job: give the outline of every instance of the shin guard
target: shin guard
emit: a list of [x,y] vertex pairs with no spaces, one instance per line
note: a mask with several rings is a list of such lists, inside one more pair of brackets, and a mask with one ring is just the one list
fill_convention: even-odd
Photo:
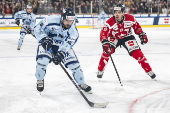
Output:
[[[113,53],[114,53],[115,50],[114,48],[111,48],[111,52],[109,54],[105,52],[102,53],[101,58],[100,58],[99,65],[98,65],[98,71],[104,71],[105,70],[105,68],[109,60],[110,55]],[[109,54],[111,54],[109,55]]]
[[136,59],[141,66],[144,70],[146,73],[152,70],[147,60],[141,50],[138,49],[138,50],[133,51],[131,55],[134,59]]

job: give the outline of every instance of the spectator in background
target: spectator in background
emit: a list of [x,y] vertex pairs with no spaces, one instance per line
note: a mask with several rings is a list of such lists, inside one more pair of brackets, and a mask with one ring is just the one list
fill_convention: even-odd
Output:
[[11,8],[10,8],[8,4],[5,9],[5,14],[12,14]]
[[44,14],[48,14],[48,7],[47,3],[45,3],[43,9],[44,7]]
[[109,14],[109,10],[107,6],[105,5],[103,8],[104,12],[107,14]]
[[[169,13],[169,10],[170,6],[168,8],[167,6],[167,2],[168,0],[160,0],[159,4],[158,1],[159,0],[101,0],[102,2],[103,3],[99,3],[100,0],[75,0],[75,12],[77,13],[84,14],[91,13],[91,6],[90,2],[92,1],[93,2],[92,13],[99,13],[99,4],[101,4],[101,9],[103,9],[104,10],[106,14],[112,14],[113,10],[113,8],[115,5],[116,4],[121,3],[127,6],[127,13],[133,14],[140,13],[158,13],[158,3],[159,5],[159,13]],[[2,4],[2,0],[0,0],[0,14],[2,14],[2,11],[12,14],[15,12],[16,12],[26,8],[24,7],[28,4],[33,6],[33,11],[35,14],[39,13],[43,14],[54,13],[60,13],[62,8],[69,7],[73,9],[74,9],[74,0],[4,0],[5,3],[3,8]],[[169,5],[170,5],[170,1],[169,0]],[[47,5],[51,4],[50,5],[50,6]],[[12,3],[13,1],[13,5]],[[42,7],[39,7],[40,6]]]
[[2,2],[0,0],[0,14],[2,14],[2,8],[3,10]]
[[53,13],[60,13],[61,11],[60,12],[60,7],[57,5],[55,5],[54,8]]
[[167,14],[167,7],[166,9],[165,5],[163,5],[162,12],[163,14]]
[[17,12],[22,10],[21,3],[19,2],[17,2],[15,6],[15,11]]
[[128,4],[127,6],[126,4],[125,13],[129,14],[130,13],[130,9]]
[[74,6],[74,2],[75,1],[71,0],[68,2],[68,6],[72,9],[74,9],[73,6]]
[[86,2],[86,7],[87,5],[86,9],[87,7],[87,13],[91,13],[91,7],[89,2],[87,0]]
[[54,13],[54,9],[52,4],[50,4],[49,8],[49,12],[50,14]]
[[141,2],[139,2],[139,6],[138,11],[140,13],[145,13],[145,3],[147,3],[143,1],[145,0],[141,0]]
[[153,14],[154,13],[158,13],[158,8],[157,4],[154,4],[153,8],[152,9]]
[[37,3],[34,3],[33,8],[33,13],[36,14],[37,14]]
[[44,8],[42,7],[42,3],[40,3],[38,7],[37,12],[39,14],[43,14],[44,12]]
[[83,1],[81,4],[81,13],[87,13],[86,5]]
[[80,4],[79,6],[78,2],[76,2],[75,9],[75,13],[80,13]]

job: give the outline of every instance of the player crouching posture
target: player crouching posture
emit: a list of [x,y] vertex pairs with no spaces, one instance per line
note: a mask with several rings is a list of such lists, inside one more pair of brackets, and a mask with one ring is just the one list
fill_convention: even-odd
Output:
[[[40,43],[37,50],[37,58],[36,73],[35,75],[37,79],[37,90],[41,92],[42,91],[44,90],[44,78],[46,73],[46,69],[48,65],[52,60],[54,62],[53,63],[57,65],[61,62],[63,62],[67,68],[68,67],[72,72],[73,76],[75,80],[78,84],[80,88],[86,92],[90,92],[91,91],[91,87],[86,84],[85,84],[83,72],[81,68],[78,60],[74,51],[72,47],[74,46],[77,41],[78,37],[78,32],[75,26],[75,13],[70,8],[66,8],[61,15],[61,17],[56,15],[52,15],[45,18],[39,23],[36,26],[34,30],[35,30],[35,35],[39,43]],[[53,53],[52,53],[48,50],[52,50]]]
[[102,29],[100,35],[100,40],[102,44],[103,48],[103,52],[100,59],[98,67],[98,72],[97,77],[101,79],[104,72],[105,67],[107,64],[110,55],[115,52],[115,50],[117,47],[122,45],[128,52],[130,56],[131,56],[138,61],[138,62],[147,74],[153,79],[157,76],[153,73],[153,72],[146,58],[142,52],[135,38],[132,34],[132,32],[131,28],[133,28],[135,33],[135,34],[139,35],[140,40],[142,45],[147,43],[148,41],[148,39],[146,33],[144,33],[141,27],[137,21],[135,20],[134,16],[128,14],[124,14],[125,9],[124,5],[122,5],[120,4],[115,7],[114,8],[114,16],[107,20],[105,25]]
[[36,16],[35,16],[33,12],[32,14],[32,6],[27,5],[27,6],[26,10],[20,11],[16,13],[15,14],[14,16],[16,24],[19,26],[20,24],[20,19],[22,19],[22,27],[20,31],[20,38],[19,38],[17,50],[20,50],[24,39],[26,34],[32,34],[34,37],[34,33],[33,30],[35,26],[36,22]]

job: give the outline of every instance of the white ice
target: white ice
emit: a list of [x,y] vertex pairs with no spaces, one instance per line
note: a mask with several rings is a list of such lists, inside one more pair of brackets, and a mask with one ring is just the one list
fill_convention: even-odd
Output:
[[148,34],[149,42],[145,45],[141,45],[138,36],[135,35],[138,42],[143,52],[157,76],[157,81],[152,80],[144,71],[135,59],[129,56],[127,52],[124,48],[117,48],[116,52],[112,56],[119,74],[121,81],[123,85],[124,91],[119,92],[114,89],[121,88],[121,86],[110,59],[100,83],[96,76],[98,63],[101,55],[102,49],[99,39],[100,29],[78,29],[80,36],[78,41],[74,48],[83,70],[84,71],[86,83],[92,87],[93,94],[85,94],[90,101],[98,103],[110,101],[109,105],[105,108],[91,108],[80,94],[62,69],[52,63],[48,65],[47,72],[45,78],[45,88],[41,96],[36,89],[35,66],[36,68],[36,55],[37,41],[30,35],[26,35],[23,45],[20,51],[17,51],[17,44],[19,37],[19,30],[1,30],[0,33],[0,113],[169,113],[170,111],[170,28],[142,28]]

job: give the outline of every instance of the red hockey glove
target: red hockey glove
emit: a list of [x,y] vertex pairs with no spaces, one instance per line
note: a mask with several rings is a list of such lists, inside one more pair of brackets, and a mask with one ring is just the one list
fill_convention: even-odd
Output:
[[107,52],[105,53],[110,53],[111,51],[111,46],[110,41],[106,40],[108,39],[103,39],[101,43],[102,43],[103,51]]
[[148,41],[148,39],[146,33],[144,33],[144,32],[140,34],[139,37],[141,41],[142,46],[143,45],[147,43]]

